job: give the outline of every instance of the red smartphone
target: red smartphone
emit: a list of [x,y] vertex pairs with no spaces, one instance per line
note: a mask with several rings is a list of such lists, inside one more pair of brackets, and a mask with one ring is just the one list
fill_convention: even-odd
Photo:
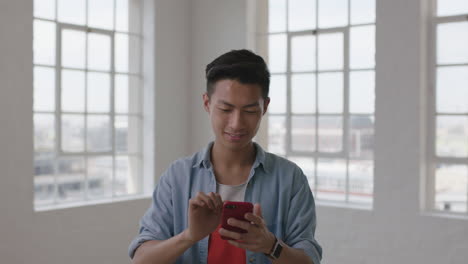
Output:
[[[245,221],[244,215],[249,212],[252,213],[253,211],[253,204],[249,202],[243,202],[225,201],[223,205],[222,214],[222,221],[221,225],[224,229],[235,232],[242,233],[246,233],[247,231],[243,229],[229,225],[227,222],[229,218],[233,218]],[[222,239],[227,240],[233,240],[227,237],[221,236]]]

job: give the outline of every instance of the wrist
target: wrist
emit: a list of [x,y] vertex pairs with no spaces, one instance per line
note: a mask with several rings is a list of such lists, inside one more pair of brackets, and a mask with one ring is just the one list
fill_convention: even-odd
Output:
[[189,231],[190,230],[186,229],[184,231],[179,234],[179,236],[180,242],[192,245],[193,244],[194,244],[198,241],[191,236]]
[[271,253],[275,246],[277,240],[276,236],[272,233],[271,232],[268,240],[268,245],[265,249],[263,253],[266,255],[269,255]]

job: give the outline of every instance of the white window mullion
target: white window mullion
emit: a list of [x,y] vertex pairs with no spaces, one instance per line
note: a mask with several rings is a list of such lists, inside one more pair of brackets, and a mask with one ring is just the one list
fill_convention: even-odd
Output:
[[[61,141],[62,136],[61,123],[62,125],[61,118],[61,55],[62,47],[61,36],[62,30],[60,24],[56,24],[56,38],[55,71],[55,109],[54,113],[55,121],[54,123],[55,127],[55,142],[53,163],[54,165],[54,186],[53,203],[56,204],[58,203],[57,199],[58,189],[57,178],[58,168],[59,154],[62,148]],[[55,7],[56,11],[56,20],[57,18],[57,2]]]
[[[86,26],[85,35],[85,81],[84,86],[85,84],[84,105],[85,109],[84,116],[84,151],[86,154],[88,150],[87,137],[88,132],[87,130],[88,122],[87,107],[88,73],[88,36],[89,32],[88,28],[89,16],[89,0],[85,0],[85,28]],[[84,183],[84,201],[89,200],[89,169],[88,165],[89,155],[85,154]]]
[[[342,122],[343,126],[342,151],[345,157],[346,162],[345,177],[345,201],[349,202],[350,183],[349,174],[349,136],[350,132],[349,128],[350,118],[349,103],[350,83],[349,78],[350,74],[349,59],[350,44],[349,37],[350,27],[348,27],[343,31],[344,37],[343,54],[344,58],[343,81],[344,81],[343,86],[343,105],[344,103],[343,112],[343,117]],[[348,24],[350,24],[350,8],[348,8]],[[350,6],[350,0],[348,0],[348,6]]]

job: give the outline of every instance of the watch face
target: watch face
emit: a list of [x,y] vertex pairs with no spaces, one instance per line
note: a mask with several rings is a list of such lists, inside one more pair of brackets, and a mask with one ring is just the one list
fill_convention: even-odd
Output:
[[275,259],[278,259],[279,258],[283,247],[282,246],[279,242],[278,240],[277,245],[273,253],[272,254]]

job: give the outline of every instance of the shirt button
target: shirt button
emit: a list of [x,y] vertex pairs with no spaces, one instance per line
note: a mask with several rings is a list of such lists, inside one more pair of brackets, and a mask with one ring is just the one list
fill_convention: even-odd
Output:
[[249,263],[255,263],[255,257],[254,259],[253,257],[249,259]]

